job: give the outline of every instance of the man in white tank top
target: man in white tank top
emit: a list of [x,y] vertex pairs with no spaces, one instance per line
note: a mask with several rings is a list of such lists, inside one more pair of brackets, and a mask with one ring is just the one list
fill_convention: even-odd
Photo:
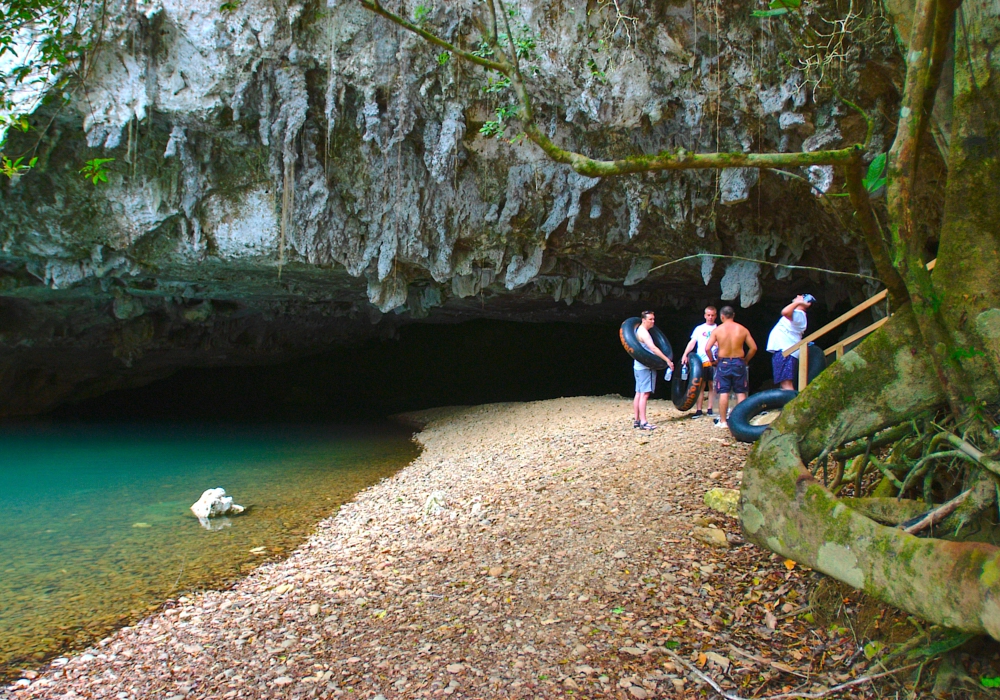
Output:
[[[655,390],[656,372],[638,361],[634,360],[633,366],[636,383],[635,395],[633,404],[634,410],[634,418],[633,427],[645,430],[653,430],[657,426],[650,424],[647,420],[646,410],[649,396]],[[651,353],[665,360],[669,367],[673,369],[673,362],[657,348],[648,330],[655,326],[655,316],[653,311],[642,311],[641,316],[642,322],[636,329],[636,339]]]

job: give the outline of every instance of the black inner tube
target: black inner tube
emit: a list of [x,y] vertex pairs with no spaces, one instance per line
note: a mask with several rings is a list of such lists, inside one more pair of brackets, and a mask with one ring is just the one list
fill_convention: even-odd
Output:
[[734,438],[741,442],[752,443],[759,439],[770,425],[755,425],[751,424],[752,419],[768,410],[780,409],[798,395],[795,390],[770,389],[752,395],[737,405],[732,411],[728,418],[728,426]]
[[691,353],[685,366],[688,370],[686,379],[681,378],[682,372],[675,369],[672,381],[671,398],[676,408],[681,411],[686,411],[696,404],[698,397],[704,386],[703,360],[697,353]]
[[[620,328],[620,339],[625,349],[632,358],[649,368],[655,370],[663,370],[668,366],[665,361],[642,346],[636,336],[636,331],[642,320],[638,317],[632,317],[623,322]],[[673,360],[672,348],[669,341],[661,330],[654,325],[649,332],[655,346],[667,357]]]

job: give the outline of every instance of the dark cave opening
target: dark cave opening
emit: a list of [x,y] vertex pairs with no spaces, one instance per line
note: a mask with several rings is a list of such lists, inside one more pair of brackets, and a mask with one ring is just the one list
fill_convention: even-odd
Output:
[[[630,398],[634,390],[631,361],[619,342],[617,323],[525,323],[491,320],[475,320],[458,323],[417,323],[402,326],[391,340],[370,340],[351,346],[333,347],[325,353],[280,364],[181,369],[170,377],[138,388],[119,390],[58,408],[49,417],[76,420],[168,420],[270,422],[348,422],[376,420],[391,414],[440,406],[549,399],[566,396],[615,394]],[[748,327],[760,348],[750,367],[751,392],[770,387],[770,355],[764,351],[768,332],[780,314],[780,306],[762,303],[748,309],[737,309],[736,320]],[[660,310],[656,321],[669,338],[677,357],[682,353],[692,329],[702,321],[702,308],[689,311]],[[810,311],[810,332],[833,317],[828,310],[816,304]],[[669,399],[669,387],[660,380],[653,399]]]

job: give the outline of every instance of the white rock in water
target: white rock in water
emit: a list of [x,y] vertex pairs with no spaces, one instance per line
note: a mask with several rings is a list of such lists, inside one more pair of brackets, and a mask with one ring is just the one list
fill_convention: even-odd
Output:
[[226,495],[225,489],[221,488],[205,490],[197,502],[191,506],[192,512],[200,519],[214,517],[229,514],[235,515],[244,512],[244,507],[233,503],[233,498]]

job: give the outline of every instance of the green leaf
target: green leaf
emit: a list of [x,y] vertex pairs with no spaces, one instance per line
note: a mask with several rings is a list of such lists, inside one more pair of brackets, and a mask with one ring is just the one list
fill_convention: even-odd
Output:
[[908,654],[908,658],[914,658],[920,656],[927,658],[933,657],[960,647],[973,637],[974,635],[970,633],[955,633],[929,645],[913,650]]
[[789,10],[785,8],[778,8],[780,9],[760,10],[754,10],[751,16],[763,18],[778,16],[786,14]]
[[881,153],[873,159],[869,166],[867,174],[863,180],[863,185],[869,193],[874,192],[886,184],[885,172],[887,163],[887,153]]
[[450,59],[450,53],[447,51],[443,51],[437,55],[436,59],[438,64],[443,66],[443,65],[447,64]]
[[865,656],[869,660],[879,655],[884,648],[884,644],[878,641],[872,641],[863,646],[863,652]]
[[625,611],[623,607],[616,607],[612,609],[612,613],[617,614],[621,614]]
[[801,0],[771,0],[768,6],[772,9],[778,9],[782,8],[791,9],[798,9],[801,5]]
[[670,649],[675,649],[679,647],[680,643],[674,640],[670,640],[666,641],[665,646]]
[[114,158],[96,158],[87,161],[79,171],[85,178],[91,180],[92,184],[97,184],[100,182],[107,182],[107,175],[108,171],[106,165],[114,161]]
[[983,687],[990,688],[1000,688],[1000,676],[995,676],[993,677],[981,677],[981,683]]

